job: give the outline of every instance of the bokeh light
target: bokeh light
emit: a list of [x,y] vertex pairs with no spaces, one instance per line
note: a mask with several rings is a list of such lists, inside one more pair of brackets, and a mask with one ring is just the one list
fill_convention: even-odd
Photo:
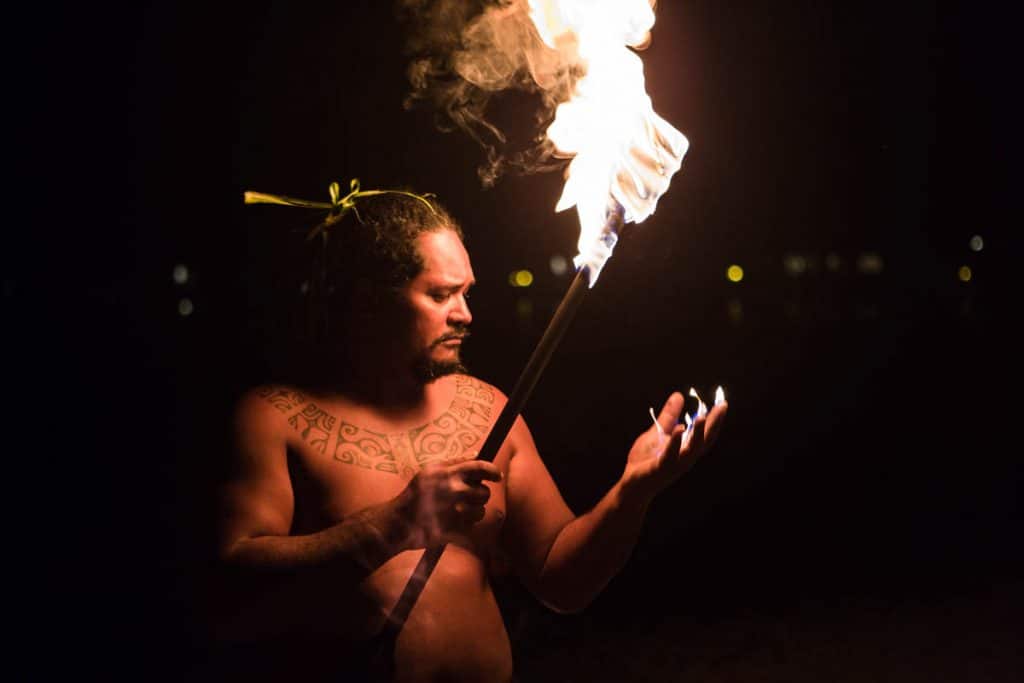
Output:
[[873,252],[863,252],[858,256],[857,263],[857,267],[860,272],[867,275],[878,275],[884,270],[884,261],[879,253]]
[[733,264],[727,268],[726,276],[729,281],[735,283],[741,282],[744,276],[744,272],[741,266]]
[[564,256],[556,254],[551,257],[549,262],[549,266],[552,273],[557,276],[561,276],[567,273],[569,268],[569,261]]
[[802,275],[808,268],[807,260],[804,256],[797,254],[787,254],[783,260],[784,269],[788,275],[795,277]]
[[511,272],[508,279],[511,286],[521,288],[528,287],[532,285],[534,278],[531,271],[523,269]]

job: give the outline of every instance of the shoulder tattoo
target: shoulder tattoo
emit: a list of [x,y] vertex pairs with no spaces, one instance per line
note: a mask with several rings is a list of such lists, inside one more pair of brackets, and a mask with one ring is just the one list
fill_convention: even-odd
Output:
[[288,389],[283,389],[276,387],[262,387],[257,390],[257,394],[283,413],[287,413],[306,402],[305,397],[299,392]]

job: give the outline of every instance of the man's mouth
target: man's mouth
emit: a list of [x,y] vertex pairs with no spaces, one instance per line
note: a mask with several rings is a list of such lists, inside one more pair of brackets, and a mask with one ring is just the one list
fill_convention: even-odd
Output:
[[432,346],[447,345],[460,345],[464,339],[468,337],[469,333],[467,332],[462,334],[448,335],[443,336],[434,342]]

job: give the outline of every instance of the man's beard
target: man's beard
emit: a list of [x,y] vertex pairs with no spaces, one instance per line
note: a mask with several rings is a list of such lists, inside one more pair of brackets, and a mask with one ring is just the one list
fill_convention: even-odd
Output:
[[453,374],[468,374],[468,370],[461,360],[461,349],[456,351],[456,358],[452,360],[436,360],[431,357],[433,350],[442,343],[455,339],[466,339],[469,335],[468,328],[460,327],[434,341],[427,352],[419,358],[414,366],[414,371],[418,380],[424,384],[430,383],[445,376]]
[[456,374],[468,374],[468,370],[463,363],[459,360],[440,361],[428,358],[425,358],[415,365],[415,371],[417,379],[424,384],[430,383],[447,375]]

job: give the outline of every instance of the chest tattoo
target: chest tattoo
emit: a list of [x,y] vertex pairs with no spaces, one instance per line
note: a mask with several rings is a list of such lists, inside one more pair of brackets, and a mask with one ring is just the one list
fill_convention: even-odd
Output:
[[260,395],[284,413],[291,413],[287,421],[314,451],[321,454],[328,453],[332,435],[336,435],[330,454],[337,463],[409,478],[427,464],[448,464],[468,459],[486,436],[491,423],[495,397],[494,390],[475,379],[460,376],[455,378],[456,394],[447,410],[431,422],[411,430],[390,434],[379,433],[339,419],[293,391],[273,388],[261,391]]
[[299,413],[294,414],[288,419],[288,423],[299,432],[303,440],[307,442],[311,447],[321,454],[325,453],[331,433],[336,422],[335,416],[329,414],[311,402]]

